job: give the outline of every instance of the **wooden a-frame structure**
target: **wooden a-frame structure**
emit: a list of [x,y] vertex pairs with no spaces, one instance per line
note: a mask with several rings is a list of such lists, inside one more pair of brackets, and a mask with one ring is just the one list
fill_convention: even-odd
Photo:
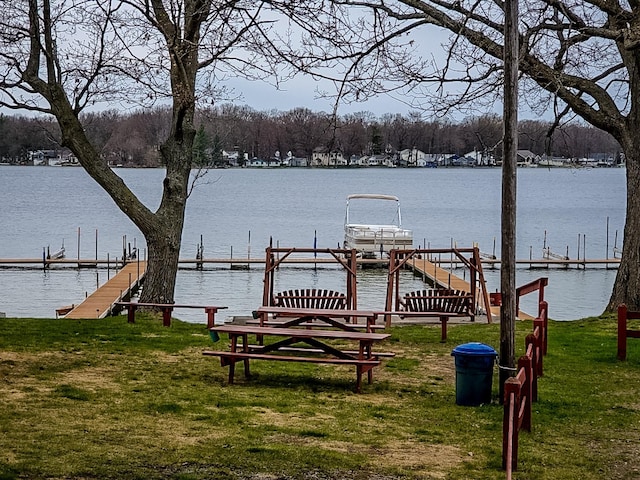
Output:
[[[469,294],[473,299],[473,309],[477,310],[477,299],[480,298],[485,308],[488,322],[492,322],[490,303],[483,272],[479,249],[475,246],[471,248],[459,248],[425,249],[421,248],[401,250],[395,249],[390,251],[387,290],[385,312],[399,311],[402,298],[400,290],[400,273],[403,268],[411,268],[418,274],[423,275],[428,282],[432,284],[434,288],[452,288]],[[469,281],[464,280],[438,266],[436,261],[429,260],[441,255],[447,255],[451,257],[450,263],[454,261],[469,269]],[[477,284],[480,288],[479,296]]]
[[[266,248],[265,269],[262,306],[272,306],[274,301],[274,287],[275,273],[282,263],[304,263],[308,264],[329,263],[337,263],[344,267],[346,274],[346,309],[356,310],[357,306],[356,249],[305,248],[275,247],[270,246]],[[296,254],[305,254],[304,258],[292,258]]]

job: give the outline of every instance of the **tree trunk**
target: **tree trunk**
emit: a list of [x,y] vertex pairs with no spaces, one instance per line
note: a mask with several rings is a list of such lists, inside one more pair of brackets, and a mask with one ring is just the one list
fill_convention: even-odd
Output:
[[174,303],[174,298],[185,213],[193,143],[196,134],[190,116],[186,118],[172,134],[169,139],[161,148],[161,153],[167,167],[167,172],[164,181],[164,191],[161,204],[155,215],[155,221],[148,225],[140,225],[146,240],[149,253],[146,275],[140,301],[154,303]]
[[145,279],[140,300],[141,302],[164,303],[174,303],[174,295],[177,273],[180,248],[180,236],[182,228],[177,226],[178,222],[175,224],[168,224],[165,230],[158,235],[148,236],[146,237],[149,254]]
[[[626,178],[627,192],[626,219],[624,233],[622,259],[616,277],[612,294],[607,309],[610,312],[616,311],[619,304],[625,303],[630,310],[640,310],[640,181],[640,138],[631,138],[623,146],[626,157]],[[630,137],[635,137],[638,128],[629,128]]]

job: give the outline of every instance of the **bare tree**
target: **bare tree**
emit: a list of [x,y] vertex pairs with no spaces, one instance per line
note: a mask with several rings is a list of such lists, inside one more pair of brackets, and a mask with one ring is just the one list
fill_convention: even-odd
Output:
[[[555,112],[558,125],[575,116],[612,135],[621,146],[626,158],[627,172],[627,198],[623,256],[607,310],[612,311],[623,301],[631,308],[640,308],[640,138],[637,134],[640,128],[640,4],[623,0],[533,0],[521,3],[519,19],[519,69],[521,76],[521,97],[535,112]],[[367,49],[360,46],[362,57],[350,56],[353,65],[344,70],[342,94],[351,99],[388,90],[387,80],[404,89],[405,98],[411,98],[416,107],[429,107],[440,113],[465,106],[476,110],[489,107],[502,98],[505,3],[473,0],[334,0],[335,8],[369,12],[368,20],[360,15],[357,29],[371,33]],[[433,61],[426,49],[432,46],[431,37],[441,38],[442,29],[449,32],[448,40],[443,38],[445,57],[439,62]],[[380,80],[376,82],[360,72],[374,72]],[[420,44],[426,38],[430,43]]]
[[[148,247],[148,267],[142,301],[173,302],[185,208],[188,195],[195,133],[194,116],[197,101],[222,95],[220,86],[225,77],[231,75],[252,78],[271,78],[276,68],[274,62],[262,61],[262,49],[272,50],[274,44],[267,39],[277,17],[274,9],[265,21],[260,15],[270,6],[263,2],[217,2],[205,0],[16,0],[4,3],[0,12],[0,106],[19,111],[31,111],[55,117],[60,127],[62,144],[72,150],[90,176],[106,190],[116,204],[142,231]],[[154,212],[143,204],[110,168],[85,131],[82,114],[90,108],[113,107],[148,107],[159,103],[171,104],[171,121],[169,132],[159,145],[160,158],[167,171],[161,186],[163,193],[159,207]]]

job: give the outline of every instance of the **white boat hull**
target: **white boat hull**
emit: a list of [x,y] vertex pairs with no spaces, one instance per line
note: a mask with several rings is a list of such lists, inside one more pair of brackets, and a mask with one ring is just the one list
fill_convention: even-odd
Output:
[[[412,230],[401,228],[399,202],[396,196],[365,194],[357,194],[348,196],[347,203],[347,208],[344,227],[345,231],[344,247],[357,250],[358,254],[366,258],[384,258],[391,249],[407,249],[413,247],[413,234]],[[395,202],[397,210],[396,216],[398,224],[386,224],[350,223],[349,201],[354,199],[361,199],[391,201]]]
[[413,234],[411,230],[391,226],[361,225],[347,225],[345,228],[345,248],[353,248],[367,256],[380,256],[387,253],[392,249],[402,249],[411,248],[413,244]]

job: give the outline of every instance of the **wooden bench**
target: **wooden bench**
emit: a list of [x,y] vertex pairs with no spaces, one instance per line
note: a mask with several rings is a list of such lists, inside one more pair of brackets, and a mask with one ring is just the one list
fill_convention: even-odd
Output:
[[115,302],[114,307],[127,308],[127,315],[128,323],[135,323],[135,313],[138,308],[143,308],[158,309],[162,311],[163,325],[167,327],[171,326],[171,317],[173,309],[178,308],[200,309],[204,309],[207,316],[207,328],[212,328],[215,324],[215,315],[218,310],[229,308],[225,306],[196,305],[186,304],[149,303],[131,302]]
[[450,289],[427,289],[407,293],[402,300],[401,304],[404,310],[410,312],[441,312],[469,316],[473,319],[475,315],[473,311],[473,297],[469,294],[460,290]]
[[627,325],[627,320],[636,319],[640,319],[640,311],[629,311],[626,305],[624,303],[618,307],[618,326],[617,339],[618,337],[617,346],[617,358],[620,360],[626,360],[627,352],[627,338],[640,338],[640,330],[629,329]]
[[296,289],[294,290],[289,290],[277,293],[274,297],[273,306],[291,308],[308,308],[331,309],[347,309],[347,299],[345,295],[336,291],[323,289]]
[[400,302],[400,311],[386,311],[378,312],[379,315],[384,316],[386,327],[391,327],[391,315],[397,315],[402,318],[407,317],[431,317],[438,318],[441,323],[441,341],[444,342],[447,338],[447,323],[451,317],[469,316],[472,322],[475,318],[473,310],[473,297],[469,294],[460,290],[448,289],[426,289],[407,293]]
[[[221,358],[221,366],[228,366],[230,367],[240,360],[245,361],[245,377],[250,379],[250,373],[248,363],[249,359],[258,360],[267,360],[324,364],[347,365],[354,365],[356,368],[357,381],[356,379],[356,392],[360,394],[361,390],[362,375],[370,371],[374,367],[380,365],[380,360],[376,359],[365,360],[323,357],[316,357],[296,355],[287,356],[283,355],[263,354],[248,352],[233,352],[203,351],[203,355],[212,356],[217,356]],[[233,384],[233,374],[230,370],[229,379],[229,384]]]
[[[357,375],[356,392],[361,392],[362,374],[367,373],[369,383],[372,383],[372,369],[380,364],[380,360],[372,350],[372,344],[389,338],[388,334],[363,332],[315,330],[264,327],[245,325],[224,325],[211,328],[210,331],[218,333],[228,333],[230,341],[230,352],[205,350],[203,355],[220,357],[222,366],[229,366],[229,383],[233,384],[236,362],[243,361],[245,378],[250,378],[249,362],[251,359],[347,365],[355,365]],[[248,335],[256,335],[256,337],[272,336],[284,338],[270,344],[249,346]],[[359,342],[358,351],[341,350],[325,342],[331,340]],[[293,347],[296,343],[305,343],[312,348]],[[292,353],[282,356],[282,352]]]
[[[290,352],[298,354],[324,354],[323,350],[318,348],[302,347],[282,347],[277,351],[282,352]],[[376,360],[380,358],[391,358],[395,357],[395,353],[391,352],[379,352],[371,352],[371,357]],[[257,344],[248,344],[248,351],[259,353],[266,346]],[[354,350],[342,350],[342,352],[351,355],[358,355],[359,352]],[[238,344],[237,348],[239,349],[243,348],[243,344]]]

